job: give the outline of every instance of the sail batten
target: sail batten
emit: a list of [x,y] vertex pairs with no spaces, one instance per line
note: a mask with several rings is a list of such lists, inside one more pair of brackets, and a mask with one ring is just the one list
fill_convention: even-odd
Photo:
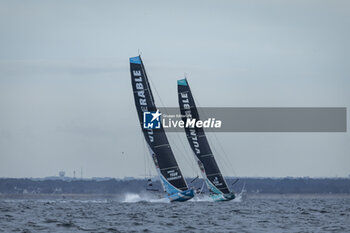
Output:
[[[185,131],[188,141],[193,152],[196,158],[201,171],[203,176],[206,181],[208,188],[213,192],[219,194],[230,194],[231,192],[217,164],[208,142],[207,138],[203,129],[197,127],[193,128],[189,128],[185,127]],[[200,120],[199,114],[190,88],[188,84],[187,79],[178,80],[178,94],[179,106],[183,121],[185,121],[189,118],[193,119]]]

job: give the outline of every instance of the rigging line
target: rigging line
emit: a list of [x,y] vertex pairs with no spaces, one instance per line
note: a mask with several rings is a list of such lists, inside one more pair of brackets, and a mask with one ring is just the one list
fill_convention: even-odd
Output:
[[[226,164],[223,166],[229,169],[227,170],[232,172],[234,176],[238,176],[237,175],[234,168],[233,164],[231,162],[227,153],[218,137],[216,132],[212,132],[214,136],[215,141],[216,141],[219,146],[220,149],[224,156],[223,158],[225,159],[228,164]],[[212,145],[214,144],[209,142],[212,146],[214,150],[220,157],[222,157],[220,151],[218,151],[216,146]],[[207,117],[205,111],[200,107],[201,109],[201,111],[205,117],[206,119]],[[200,106],[199,101],[198,101],[192,93],[193,97],[198,104],[198,106]],[[230,166],[229,168],[226,166],[228,165]]]
[[142,149],[144,164],[143,162],[144,168],[144,178],[148,177],[147,176],[147,171],[146,166],[147,168],[146,161],[145,149],[144,146],[145,148],[144,143],[145,143],[143,137],[143,136],[144,135],[140,134],[141,135],[142,145]]
[[149,150],[146,145],[146,143],[143,137],[143,133],[141,133],[141,137],[143,145],[143,149],[144,165],[144,173],[145,179],[148,175],[148,177],[152,177],[152,161],[149,160],[149,156],[148,155],[147,150]]
[[[194,167],[193,160],[192,162],[188,160],[187,156],[184,154],[187,154],[187,152],[183,153],[183,151],[179,149],[179,148],[176,142],[173,139],[173,144],[178,151],[180,152],[182,158],[183,157],[185,159],[187,167],[188,165],[189,167],[192,172],[197,171],[198,174],[198,172]],[[168,112],[166,109],[161,97],[160,96],[157,89],[155,84],[151,78],[149,76],[148,79],[151,83],[153,88],[154,91],[155,89],[155,92],[160,102],[160,104],[164,109],[166,114],[168,114]],[[182,144],[182,148],[186,148],[185,147],[183,143],[180,138],[179,134],[177,133],[179,132],[178,129],[175,129],[176,132],[175,133],[177,137],[178,137],[181,144]]]
[[[213,139],[210,135],[210,139],[212,140],[208,140],[209,143],[215,152],[216,155],[225,160],[225,162],[224,163],[220,163],[220,161],[217,161],[224,166],[222,167],[224,168],[226,172],[233,172],[235,175],[235,170],[234,172],[233,167],[229,159],[225,154],[223,150],[222,149],[222,154],[218,149],[213,143]],[[220,142],[218,138],[214,138],[215,142],[216,141],[218,145]],[[223,154],[224,156],[221,155]]]
[[203,181],[203,183],[199,193],[200,195],[202,193],[205,185],[205,181]]
[[[229,165],[231,168],[228,170],[231,171],[236,175],[236,173],[233,168],[234,168],[228,156],[216,134],[216,132],[211,132],[213,133],[215,138],[219,145],[219,146],[221,149],[224,155],[224,158],[228,164],[225,163],[225,166]],[[203,111],[201,106],[199,102],[193,93],[192,91],[192,95],[193,97],[195,102],[197,103],[198,107],[200,107],[201,111],[202,112],[204,117],[207,118],[207,117],[204,111]],[[216,148],[214,145],[213,149],[217,152]],[[217,154],[220,156],[220,153]]]
[[[189,158],[190,162],[189,164],[191,168],[192,174],[192,175],[197,176],[198,176],[199,172],[198,174],[198,167],[195,163],[195,160],[191,159],[192,158]],[[187,150],[185,149],[185,154],[188,155],[186,154],[191,154],[193,153],[191,149],[187,149]],[[186,148],[186,147],[181,139],[180,138],[180,142],[183,148]],[[179,136],[177,137],[180,137],[177,133],[175,133]],[[186,158],[188,157],[184,155]]]
[[[219,146],[219,147],[224,155],[224,158],[228,163],[230,167],[229,172],[230,170],[233,174],[233,175],[237,177],[237,175],[235,171],[234,167],[230,160],[228,155],[217,135],[217,133],[213,132],[214,137],[216,141]],[[215,150],[215,147],[214,148]]]
[[146,155],[145,141],[141,132],[142,148],[143,155],[144,161],[144,174],[145,178],[147,178],[148,172],[147,170],[148,166],[147,153]]
[[[186,133],[184,132],[180,132],[183,130],[176,128],[174,128],[176,132],[175,133],[177,137],[178,141],[179,141],[185,153],[183,153],[183,158],[184,156],[191,169],[192,173],[192,175],[197,176],[198,176],[198,166],[196,166],[195,161],[193,159],[187,158],[186,154],[192,154],[192,148],[191,150],[188,146],[186,147],[184,143],[182,138],[180,137],[180,133]],[[175,146],[177,146],[176,143]],[[181,115],[181,112],[180,113]]]
[[[183,154],[183,151],[179,149],[179,147],[176,142],[176,140],[175,142],[173,137],[172,139],[174,140],[172,140],[174,145],[176,149],[181,155],[182,159],[183,157],[186,162],[186,164],[190,169],[192,174],[191,175],[197,174],[195,172],[196,170],[194,166],[193,165],[193,161],[186,156],[187,153],[188,155],[188,153],[186,150]],[[181,140],[179,135],[178,132],[175,132],[176,136],[177,136],[177,140],[182,144],[182,147],[185,151],[185,147],[182,141]]]
[[[186,135],[186,133],[180,129],[175,127],[174,130],[179,142],[180,142],[181,146],[182,149],[183,147],[184,152],[184,156],[191,169],[192,173],[193,174],[191,175],[198,176],[198,166],[196,165],[194,160],[187,157],[186,155],[191,154],[193,153],[191,148],[188,147],[188,143],[186,148],[184,141],[183,143],[183,138],[180,137],[180,133],[181,133]],[[181,115],[181,112],[179,108],[177,113]],[[176,144],[175,145],[176,147]]]
[[189,158],[188,158],[187,154],[192,154],[192,151],[189,152],[187,148],[184,144],[179,134],[180,133],[177,128],[176,130],[175,128],[176,132],[175,133],[177,138],[181,145],[184,151],[184,153],[180,150],[177,144],[178,143],[174,143],[176,149],[180,151],[181,157],[183,157],[185,160],[187,165],[190,169],[192,174],[191,175],[197,176],[198,174],[198,172],[193,160]]
[[225,150],[221,143],[216,134],[214,134],[214,138],[215,136],[217,143],[218,141],[218,144],[221,149],[221,150],[228,161],[232,169],[230,170],[235,174],[233,175],[237,176],[236,171],[235,173],[234,167],[231,162],[228,155]]
[[[177,137],[180,142],[182,147],[184,150],[185,151],[184,156],[186,158],[187,162],[189,158],[189,163],[188,163],[191,169],[192,173],[192,175],[197,176],[198,176],[198,169],[199,169],[195,162],[196,161],[192,159],[187,157],[186,155],[191,154],[193,153],[192,149],[187,144],[187,148],[185,145],[183,141],[183,138],[180,137],[180,133],[187,134],[184,132],[180,132],[181,129],[175,128],[175,133]],[[181,115],[181,112],[180,113]]]

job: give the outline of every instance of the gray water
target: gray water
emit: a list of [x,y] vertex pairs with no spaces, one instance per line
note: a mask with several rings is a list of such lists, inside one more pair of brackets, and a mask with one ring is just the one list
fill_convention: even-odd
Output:
[[236,201],[226,202],[212,202],[205,198],[183,203],[168,203],[163,200],[145,198],[135,194],[127,194],[123,198],[69,197],[9,198],[0,197],[0,232],[350,232],[350,196],[320,195],[316,196],[310,195],[289,195],[285,196],[279,195],[248,195],[243,201],[240,197]]

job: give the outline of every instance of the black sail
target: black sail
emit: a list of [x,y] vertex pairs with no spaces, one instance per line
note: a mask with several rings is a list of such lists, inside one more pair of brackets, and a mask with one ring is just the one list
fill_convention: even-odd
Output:
[[143,129],[144,112],[153,112],[157,111],[150,86],[143,63],[140,56],[130,58],[130,64],[131,80],[135,103],[139,119],[139,122],[149,149],[156,167],[158,174],[160,177],[163,187],[168,194],[172,194],[181,191],[187,190],[188,187],[176,161],[163,128],[157,129]]
[[[185,132],[191,148],[197,159],[197,161],[209,189],[213,192],[218,194],[223,193],[230,193],[230,189],[229,189],[223,176],[222,175],[214,157],[210,147],[203,128],[194,127],[194,128],[185,127]],[[187,79],[178,80],[178,97],[181,114],[183,116],[182,119],[185,123],[189,119],[196,119],[197,121],[200,119],[190,88],[188,84]]]

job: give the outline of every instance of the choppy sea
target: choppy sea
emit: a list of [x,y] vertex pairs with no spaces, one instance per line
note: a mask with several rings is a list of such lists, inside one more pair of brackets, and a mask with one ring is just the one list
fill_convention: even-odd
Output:
[[213,202],[205,197],[200,197],[194,200],[182,203],[169,203],[165,200],[129,193],[122,196],[114,197],[102,197],[73,195],[69,196],[24,196],[18,197],[0,196],[0,232],[350,232],[350,195],[248,195],[243,199],[240,195],[235,201],[225,202]]

